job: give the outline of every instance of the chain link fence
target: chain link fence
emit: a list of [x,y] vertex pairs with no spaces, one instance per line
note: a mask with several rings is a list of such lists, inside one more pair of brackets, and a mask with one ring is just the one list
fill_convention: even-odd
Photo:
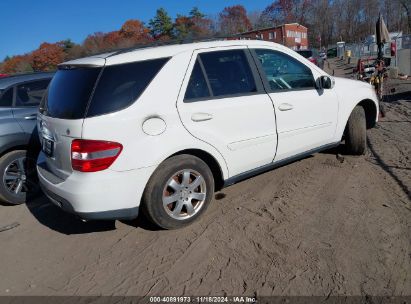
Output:
[[[397,67],[400,73],[411,75],[411,35],[400,35],[402,36],[393,37],[392,41],[396,47],[395,55],[392,56],[391,51],[391,43],[387,43],[384,45],[383,52],[385,58],[389,58],[390,63],[390,67]],[[365,43],[348,43],[340,42],[335,45],[328,46],[328,49],[337,48],[337,57],[348,60],[352,63],[356,63],[360,59],[371,60],[377,57],[378,51],[378,47],[375,42]]]

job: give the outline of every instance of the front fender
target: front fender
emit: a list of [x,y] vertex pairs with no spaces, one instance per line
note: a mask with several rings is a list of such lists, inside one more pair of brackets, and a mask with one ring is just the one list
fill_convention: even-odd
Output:
[[[338,121],[336,131],[336,141],[341,140],[348,120],[354,108],[359,104],[363,105],[367,104],[367,108],[372,104],[375,116],[367,118],[377,123],[379,114],[379,103],[373,87],[368,83],[361,81],[335,77],[335,88],[339,104],[339,108]],[[366,111],[371,109],[369,107]],[[370,113],[366,113],[368,116]]]

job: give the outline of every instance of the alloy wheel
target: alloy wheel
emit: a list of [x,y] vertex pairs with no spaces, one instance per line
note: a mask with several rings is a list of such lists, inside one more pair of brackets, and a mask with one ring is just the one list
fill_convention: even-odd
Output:
[[21,157],[12,161],[6,168],[3,175],[3,183],[8,192],[14,195],[21,195],[22,193],[26,193],[36,186],[31,180],[30,178],[32,174],[33,169],[29,170],[27,164],[28,159],[25,157]]
[[205,202],[207,192],[205,180],[201,174],[194,170],[190,169],[184,169],[174,174],[167,182],[164,188],[162,200],[163,202],[163,206],[168,215],[173,218],[179,220],[185,220],[191,218],[201,210]]

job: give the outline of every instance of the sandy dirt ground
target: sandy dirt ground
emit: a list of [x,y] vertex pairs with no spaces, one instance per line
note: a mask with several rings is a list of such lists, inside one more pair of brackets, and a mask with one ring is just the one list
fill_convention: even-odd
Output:
[[[320,153],[232,186],[217,194],[206,214],[200,221],[186,228],[174,231],[159,231],[143,219],[132,222],[94,222],[84,223],[54,207],[43,198],[23,206],[0,206],[0,226],[17,223],[17,227],[0,233],[0,295],[242,295],[411,295],[411,159],[411,80],[397,85],[398,89],[387,105],[389,110],[386,118],[368,133],[369,149],[365,157],[337,156],[337,150]],[[349,76],[350,69],[337,61],[330,61],[330,67],[338,75]]]

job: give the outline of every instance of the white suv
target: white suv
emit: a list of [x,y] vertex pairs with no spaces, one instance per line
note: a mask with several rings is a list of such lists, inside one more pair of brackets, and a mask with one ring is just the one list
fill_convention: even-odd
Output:
[[260,41],[217,41],[139,49],[105,54],[72,61],[61,64],[49,87],[38,114],[38,128],[42,143],[42,151],[38,160],[38,171],[41,185],[45,193],[56,205],[85,219],[131,219],[137,217],[140,206],[148,218],[161,227],[168,229],[181,227],[196,220],[209,205],[215,190],[313,153],[339,144],[344,136],[346,148],[354,154],[363,154],[366,147],[366,129],[375,125],[378,115],[378,102],[372,87],[364,82],[331,77],[297,53],[281,45]]

